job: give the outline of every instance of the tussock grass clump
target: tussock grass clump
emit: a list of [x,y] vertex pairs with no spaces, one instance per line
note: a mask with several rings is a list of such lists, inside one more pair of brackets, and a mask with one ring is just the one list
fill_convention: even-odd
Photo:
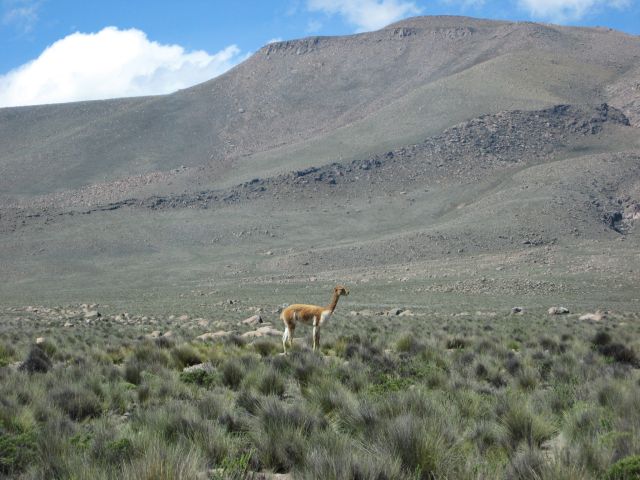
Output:
[[396,342],[395,347],[398,352],[413,354],[417,354],[425,348],[423,344],[417,340],[416,335],[412,334],[405,334],[399,338]]
[[180,443],[168,445],[156,439],[146,442],[139,447],[143,454],[131,461],[123,464],[116,476],[124,480],[187,480],[196,478],[207,469],[205,460],[199,449],[190,448],[188,444]]
[[183,344],[176,347],[171,350],[171,354],[176,364],[180,369],[202,363],[204,360],[200,353],[191,345],[187,344]]
[[309,413],[302,410],[297,406],[290,406],[274,397],[264,397],[259,406],[254,424],[249,434],[253,446],[261,466],[277,473],[285,473],[303,464],[306,452],[310,448],[308,439],[316,424],[315,419]]
[[356,442],[350,441],[344,437],[328,430],[315,434],[312,438],[310,447],[303,461],[303,465],[294,471],[294,478],[313,480],[321,478],[330,480],[347,479],[366,479],[389,480],[403,478],[403,474],[398,460],[387,455],[381,455],[376,452],[371,452]]
[[52,368],[52,362],[45,350],[39,345],[33,345],[30,350],[24,362],[20,365],[19,369],[31,373],[46,373]]
[[236,391],[240,386],[245,376],[245,371],[243,367],[235,361],[228,361],[223,364],[221,369],[222,379],[223,384]]
[[63,387],[52,393],[52,398],[54,403],[73,420],[80,421],[90,418],[95,418],[101,415],[102,411],[102,405],[97,395],[90,390],[82,387],[74,386],[69,387]]
[[405,474],[412,474],[421,479],[440,478],[455,478],[461,464],[461,454],[455,442],[447,438],[439,428],[439,422],[434,418],[421,418],[409,413],[394,418],[384,424],[380,432],[380,439],[379,448],[385,453],[398,460]]
[[542,452],[538,449],[530,447],[526,447],[518,449],[511,460],[506,473],[506,479],[513,480],[537,480],[543,478],[543,473],[547,460]]
[[285,384],[282,374],[273,368],[269,368],[264,374],[257,385],[258,391],[264,395],[271,395],[282,396],[285,392]]
[[449,349],[463,349],[469,346],[470,342],[466,339],[460,337],[457,337],[447,340],[446,344],[446,348]]
[[266,340],[257,340],[252,343],[253,349],[263,357],[271,356],[279,352],[281,348],[281,346],[272,341],[264,339]]
[[556,433],[556,429],[552,424],[533,412],[526,402],[520,397],[510,396],[504,398],[506,408],[505,412],[501,415],[500,421],[504,429],[505,435],[504,439],[506,446],[512,450],[516,450],[523,442],[528,448],[541,447],[544,442],[552,438]]
[[132,359],[125,364],[123,374],[123,378],[128,382],[135,385],[139,385],[142,381],[142,373],[144,367],[142,363],[134,359]]
[[17,353],[14,347],[4,342],[0,342],[0,367],[3,367],[9,364],[16,359]]

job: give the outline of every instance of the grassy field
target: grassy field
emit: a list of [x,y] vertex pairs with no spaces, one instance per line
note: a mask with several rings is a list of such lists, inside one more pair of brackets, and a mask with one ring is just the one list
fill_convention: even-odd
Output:
[[[280,337],[243,335],[258,328],[241,322],[256,310],[278,330],[277,305],[230,299],[221,301],[215,318],[138,312],[125,313],[106,306],[5,308],[0,315],[0,476],[7,478],[113,478],[138,479],[261,478],[254,472],[288,474],[292,478],[357,479],[503,479],[601,479],[638,479],[640,442],[639,314],[619,311],[601,320],[580,320],[578,314],[549,315],[540,308],[513,315],[505,310],[447,313],[417,307],[399,314],[352,303],[339,304],[337,316],[323,331],[322,353],[309,351],[310,330],[299,327],[293,353],[282,357]],[[228,333],[215,341],[197,340],[200,333],[222,331]],[[183,370],[204,363],[202,368]],[[96,307],[102,316],[90,313]]]

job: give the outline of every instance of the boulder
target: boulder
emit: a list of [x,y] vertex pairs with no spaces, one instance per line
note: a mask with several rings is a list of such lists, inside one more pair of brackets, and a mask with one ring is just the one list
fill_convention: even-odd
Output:
[[157,338],[161,336],[162,334],[162,332],[157,330],[152,332],[146,336],[149,338]]
[[247,325],[254,325],[258,324],[263,323],[263,318],[259,315],[254,315],[242,321],[241,323]]
[[186,315],[182,315],[179,317],[178,318],[179,321],[185,321],[189,319],[189,316],[185,314]]
[[579,320],[584,321],[601,321],[606,319],[607,317],[607,312],[597,311],[594,313],[588,313],[584,314],[579,317]]
[[561,306],[557,306],[559,307],[553,307],[549,308],[548,313],[550,315],[561,315],[570,313],[569,309],[566,308]]
[[524,309],[523,307],[513,307],[511,310],[511,314],[523,314],[525,310]]
[[249,331],[242,334],[241,337],[246,338],[255,338],[264,337],[265,335],[264,333],[256,331]]
[[283,335],[283,332],[274,328],[270,326],[265,326],[257,329],[256,331],[262,333],[263,335],[270,336],[274,336],[279,337]]
[[205,371],[207,373],[212,373],[215,371],[215,367],[213,366],[211,362],[207,362],[199,364],[183,368],[183,372]]
[[88,310],[84,312],[84,318],[87,319],[95,319],[101,317],[101,314],[96,310]]
[[205,333],[197,337],[198,340],[205,341],[214,341],[216,340],[225,338],[231,335],[232,335],[233,332],[227,331],[218,331],[216,332],[211,332]]

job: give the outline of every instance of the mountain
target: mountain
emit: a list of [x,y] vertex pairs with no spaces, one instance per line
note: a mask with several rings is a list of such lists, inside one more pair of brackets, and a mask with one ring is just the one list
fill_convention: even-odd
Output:
[[394,297],[446,307],[452,298],[469,303],[489,292],[496,304],[561,300],[587,304],[634,305],[638,278],[638,221],[640,206],[640,38],[611,30],[482,20],[459,17],[415,17],[373,32],[341,37],[315,37],[269,44],[229,72],[208,82],[165,96],[0,109],[0,261],[6,281],[0,292],[9,302],[90,299],[131,304],[143,297],[160,305],[184,302],[196,291],[232,292],[242,284],[244,291],[263,296],[271,285],[307,285],[312,281],[343,281],[362,286],[361,302],[386,302],[385,285],[393,285]]

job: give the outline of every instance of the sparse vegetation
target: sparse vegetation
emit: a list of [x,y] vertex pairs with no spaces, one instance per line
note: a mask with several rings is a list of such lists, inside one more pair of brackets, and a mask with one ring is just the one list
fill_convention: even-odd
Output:
[[46,340],[35,346],[31,341],[41,330],[41,321],[3,317],[5,327],[0,334],[1,355],[7,359],[0,372],[0,478],[72,478],[90,474],[96,478],[245,478],[251,472],[291,473],[296,478],[402,478],[625,479],[637,478],[637,456],[640,449],[640,388],[633,356],[638,346],[638,315],[627,314],[621,321],[608,319],[607,327],[568,320],[552,332],[541,320],[505,314],[492,317],[491,328],[480,318],[446,318],[427,313],[419,317],[378,321],[376,332],[366,336],[361,328],[369,319],[359,317],[326,332],[324,355],[297,344],[288,356],[281,356],[278,342],[267,338],[238,341],[229,338],[207,343],[193,341],[194,334],[168,318],[156,317],[153,321],[176,332],[169,342],[158,342],[138,333],[145,325],[121,324],[117,334],[100,322],[83,329],[58,329],[51,320]]

